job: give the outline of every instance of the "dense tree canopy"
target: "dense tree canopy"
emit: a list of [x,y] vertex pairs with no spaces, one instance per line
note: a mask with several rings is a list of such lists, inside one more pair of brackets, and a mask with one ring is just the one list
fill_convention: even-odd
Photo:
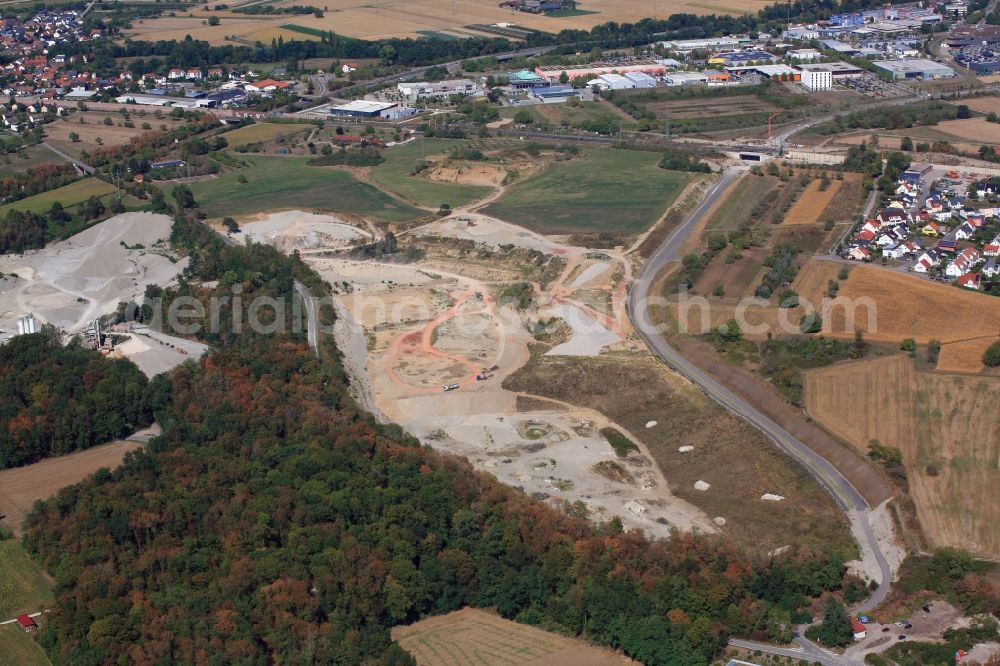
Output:
[[62,346],[54,329],[46,329],[39,333],[17,336],[0,348],[0,468],[24,465],[46,457],[86,448],[126,436],[151,423],[154,409],[160,407],[164,398],[157,390],[159,383],[150,386],[141,371],[130,361],[123,359],[109,359],[96,352],[75,344]]

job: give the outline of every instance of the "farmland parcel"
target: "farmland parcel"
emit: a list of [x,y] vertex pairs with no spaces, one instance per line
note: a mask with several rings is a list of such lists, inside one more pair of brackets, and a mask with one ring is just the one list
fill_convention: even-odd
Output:
[[196,199],[210,217],[249,215],[261,212],[286,209],[311,209],[341,212],[368,216],[381,221],[397,222],[418,217],[423,212],[384,193],[370,185],[359,181],[346,171],[333,168],[308,166],[306,157],[255,157],[243,157],[251,166],[222,174],[218,178],[200,181],[190,185]]
[[[658,219],[691,178],[686,174],[657,168],[659,154],[607,149],[594,151],[589,155],[566,162],[555,163],[542,174],[515,186],[484,212],[546,234],[585,232],[616,232],[628,235],[642,232]],[[628,186],[623,185],[625,174]]]
[[995,407],[1000,401],[1000,378],[916,372],[910,357],[898,356],[885,359],[835,366],[805,373],[807,411],[826,427],[865,453],[872,440],[901,450],[909,486],[923,531],[934,546],[960,546],[982,557],[1000,558],[1000,442],[1000,418]]

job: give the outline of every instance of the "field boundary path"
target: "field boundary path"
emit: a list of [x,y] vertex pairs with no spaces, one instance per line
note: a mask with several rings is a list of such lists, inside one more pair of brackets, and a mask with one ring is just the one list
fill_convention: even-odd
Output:
[[777,447],[797,461],[829,492],[848,517],[863,560],[873,558],[880,572],[878,587],[868,599],[854,610],[858,612],[872,609],[885,599],[891,586],[892,573],[885,556],[882,552],[866,514],[870,507],[858,490],[828,461],[771,419],[686,358],[667,341],[650,319],[647,307],[650,289],[656,277],[665,266],[680,259],[679,250],[715,202],[738,177],[738,172],[728,168],[720,179],[706,191],[701,202],[654,253],[635,280],[629,294],[628,309],[636,332],[652,351],[668,365],[686,377],[727,410],[751,423],[772,440]]

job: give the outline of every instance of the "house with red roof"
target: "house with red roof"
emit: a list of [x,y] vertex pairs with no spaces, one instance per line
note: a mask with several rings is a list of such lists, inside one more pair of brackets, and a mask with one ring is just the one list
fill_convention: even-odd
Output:
[[867,630],[864,624],[863,624],[856,618],[851,618],[851,622],[854,640],[863,640],[867,635]]
[[18,615],[15,622],[26,632],[32,632],[38,629],[38,625],[33,618],[26,614]]

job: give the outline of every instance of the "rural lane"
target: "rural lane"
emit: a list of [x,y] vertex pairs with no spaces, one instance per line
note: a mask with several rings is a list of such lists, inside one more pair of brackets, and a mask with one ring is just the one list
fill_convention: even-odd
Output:
[[309,346],[313,349],[314,354],[319,358],[318,337],[318,324],[315,300],[304,285],[296,279],[294,285],[295,290],[303,300],[305,304],[307,320],[307,338]]
[[[789,432],[686,358],[668,343],[657,325],[650,319],[648,310],[651,285],[665,266],[681,259],[680,249],[715,202],[740,176],[740,170],[726,169],[720,179],[704,194],[701,202],[670,235],[645,264],[630,288],[628,299],[628,311],[636,331],[649,348],[668,365],[686,377],[727,410],[751,423],[770,438],[777,447],[804,466],[834,498],[848,517],[863,558],[874,558],[880,571],[878,587],[869,599],[856,608],[855,612],[870,610],[883,601],[890,590],[892,574],[888,563],[879,546],[867,517],[868,504],[858,491],[831,463],[793,436]],[[795,525],[789,525],[790,531],[794,531]]]

